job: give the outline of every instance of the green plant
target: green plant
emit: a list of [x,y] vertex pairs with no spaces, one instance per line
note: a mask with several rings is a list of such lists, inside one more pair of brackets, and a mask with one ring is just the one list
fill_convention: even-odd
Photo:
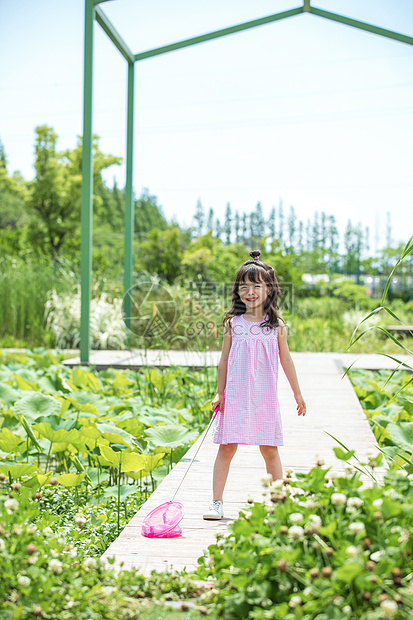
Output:
[[209,546],[208,551],[199,561],[198,575],[202,578],[212,578],[217,581],[213,590],[205,595],[205,600],[214,605],[220,617],[229,620],[241,618],[259,620],[273,619],[292,620],[298,618],[350,620],[357,618],[366,620],[390,617],[408,620],[413,612],[413,574],[411,570],[413,523],[413,471],[387,472],[384,486],[374,485],[363,490],[359,472],[349,469],[346,476],[336,476],[319,465],[306,473],[296,472],[296,480],[292,480],[292,471],[287,472],[287,480],[266,481],[268,500],[253,502],[228,529],[228,535],[219,534],[217,543]]

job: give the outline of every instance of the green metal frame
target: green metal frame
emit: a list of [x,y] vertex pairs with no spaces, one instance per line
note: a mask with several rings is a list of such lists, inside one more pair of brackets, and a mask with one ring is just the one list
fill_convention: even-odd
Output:
[[194,45],[298,15],[303,13],[307,13],[411,45],[413,45],[413,38],[408,36],[311,6],[310,0],[303,0],[303,5],[297,8],[253,20],[136,54],[132,52],[103,11],[98,5],[109,0],[85,0],[84,84],[83,129],[82,185],[81,204],[81,318],[80,341],[80,361],[87,364],[89,360],[90,346],[90,332],[89,328],[92,266],[91,258],[92,238],[92,220],[93,172],[92,149],[92,124],[93,42],[94,20],[98,23],[127,62],[127,121],[126,154],[125,217],[124,286],[124,311],[125,323],[129,327],[131,313],[130,296],[126,295],[133,283],[133,238],[134,234],[133,175],[133,136],[134,114],[134,67],[136,62]]

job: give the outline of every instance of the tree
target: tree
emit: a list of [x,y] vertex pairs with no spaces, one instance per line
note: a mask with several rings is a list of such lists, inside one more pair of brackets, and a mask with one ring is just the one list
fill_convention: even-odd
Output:
[[312,228],[312,248],[320,247],[320,229],[319,214],[317,210],[314,215],[313,223]]
[[198,199],[196,206],[196,211],[194,216],[195,224],[196,222],[195,229],[195,236],[199,236],[203,234],[205,221],[205,215],[203,206],[200,200]]
[[[67,237],[74,236],[80,229],[80,204],[82,173],[82,144],[80,136],[75,149],[57,152],[56,147],[57,137],[52,128],[45,125],[36,128],[35,157],[35,179],[29,183],[29,195],[28,204],[32,214],[36,214],[36,218],[31,219],[29,231],[29,239],[35,244],[51,253],[52,257],[56,260]],[[98,215],[103,202],[98,192],[104,186],[100,171],[112,165],[121,163],[121,158],[110,155],[106,155],[99,150],[98,143],[99,138],[95,135],[92,142],[93,156],[93,178],[94,186],[93,205]]]
[[295,210],[293,206],[290,206],[290,208],[287,222],[288,236],[288,244],[289,248],[293,249],[295,244],[296,229],[296,222],[297,218]]
[[237,211],[236,210],[234,223],[235,239],[235,243],[239,243],[240,241],[240,227],[241,225],[239,212]]
[[134,217],[134,221],[135,235],[141,238],[145,237],[153,228],[163,231],[168,228],[168,223],[163,213],[162,208],[157,201],[157,197],[150,194],[148,188],[143,188],[141,195],[135,202]]
[[207,231],[213,231],[214,229],[214,209],[211,207],[210,207],[208,215],[207,224]]
[[299,253],[303,252],[304,248],[304,225],[302,220],[299,221],[298,230],[298,239],[297,248]]
[[215,224],[215,232],[216,230],[215,238],[220,239],[223,231],[219,218],[217,218]]
[[7,159],[3,144],[0,139],[0,229],[9,228],[13,230],[24,225],[27,221],[28,217],[25,205],[25,200],[27,193],[26,184],[19,173],[14,173],[11,177],[8,173],[7,168]]
[[154,227],[148,234],[146,240],[141,243],[141,248],[143,252],[143,256],[140,260],[148,271],[157,273],[161,277],[172,283],[179,274],[181,268],[182,254],[183,256],[180,229],[173,225],[169,225],[166,230],[160,230]]
[[246,213],[243,214],[242,225],[242,240],[245,245],[248,241],[248,217]]
[[261,240],[265,235],[265,221],[263,213],[263,210],[261,202],[257,202],[255,210],[255,236]]
[[274,241],[276,234],[276,212],[275,207],[272,207],[267,223],[268,228],[271,239],[271,241]]
[[328,219],[328,232],[329,258],[328,258],[330,270],[334,272],[338,270],[338,263],[339,241],[339,235],[336,223],[335,215],[330,215]]
[[231,242],[232,224],[232,216],[230,203],[228,202],[226,206],[225,217],[224,227],[224,231],[226,236],[226,243],[228,246]]
[[278,236],[280,243],[283,248],[284,244],[284,218],[283,205],[281,200],[280,199],[278,210],[278,223],[279,221],[278,230]]

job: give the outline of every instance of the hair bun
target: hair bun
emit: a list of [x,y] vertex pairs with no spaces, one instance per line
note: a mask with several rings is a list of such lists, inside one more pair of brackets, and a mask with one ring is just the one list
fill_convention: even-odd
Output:
[[250,254],[251,257],[256,260],[259,260],[259,255],[260,257],[261,252],[256,250],[257,251],[251,251]]

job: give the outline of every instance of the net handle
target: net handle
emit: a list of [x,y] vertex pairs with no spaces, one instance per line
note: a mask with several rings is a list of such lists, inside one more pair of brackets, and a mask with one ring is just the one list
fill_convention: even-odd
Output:
[[169,501],[173,501],[184,480],[198,453],[203,443],[212,424],[212,423],[216,416],[219,410],[219,404],[214,411],[214,414],[211,419],[207,428],[193,457],[188,467],[173,496],[171,500]]

